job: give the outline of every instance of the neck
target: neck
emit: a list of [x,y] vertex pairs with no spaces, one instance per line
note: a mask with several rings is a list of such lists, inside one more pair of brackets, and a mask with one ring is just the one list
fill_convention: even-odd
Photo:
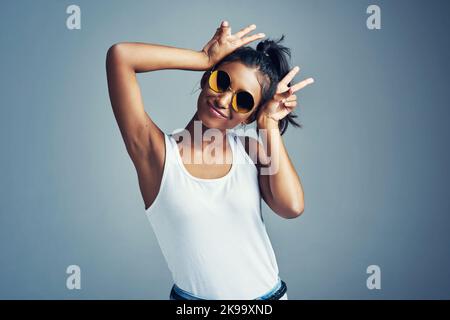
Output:
[[[203,124],[203,123],[198,117],[197,111],[186,126],[185,129],[189,134],[191,141],[191,146],[195,149],[199,150],[203,150],[212,144],[217,144],[223,146],[223,149],[226,150],[226,144],[227,138],[226,129],[215,128],[212,130]],[[208,130],[210,130],[208,135]]]

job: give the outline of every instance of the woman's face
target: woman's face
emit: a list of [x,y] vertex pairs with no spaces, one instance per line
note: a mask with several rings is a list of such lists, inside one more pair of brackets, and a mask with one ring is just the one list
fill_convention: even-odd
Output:
[[[202,121],[203,125],[209,128],[215,128],[223,130],[233,128],[244,122],[248,118],[255,112],[262,98],[262,89],[257,77],[257,70],[249,68],[240,62],[228,62],[223,64],[216,68],[216,70],[222,70],[228,73],[231,80],[231,89],[235,92],[242,90],[246,91],[253,96],[254,104],[253,109],[249,112],[244,114],[236,112],[232,107],[233,92],[230,89],[222,93],[218,93],[212,90],[208,84],[208,77],[206,80],[198,100],[197,107],[197,112],[198,118]],[[216,110],[223,116],[221,116],[212,110]]]

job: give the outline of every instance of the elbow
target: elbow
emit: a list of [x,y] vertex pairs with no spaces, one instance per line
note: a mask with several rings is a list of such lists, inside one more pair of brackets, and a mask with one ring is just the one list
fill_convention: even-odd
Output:
[[123,61],[124,51],[123,44],[121,43],[116,43],[109,48],[106,55],[106,64],[107,68],[109,68],[114,65],[116,65],[122,62]]
[[288,219],[292,219],[297,218],[302,215],[302,214],[304,211],[304,204],[299,202],[297,202],[293,204],[289,209],[285,210],[284,215],[283,213],[284,218]]

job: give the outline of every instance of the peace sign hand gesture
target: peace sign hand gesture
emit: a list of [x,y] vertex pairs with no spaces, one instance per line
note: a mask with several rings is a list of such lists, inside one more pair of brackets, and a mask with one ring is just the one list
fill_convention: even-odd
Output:
[[294,93],[299,90],[314,82],[314,78],[309,78],[302,81],[290,87],[288,85],[300,69],[297,65],[278,83],[276,92],[274,96],[267,102],[262,106],[258,116],[258,120],[263,122],[268,118],[277,121],[281,120],[294,110],[297,105],[297,98]]
[[213,37],[204,47],[202,51],[208,58],[208,62],[209,68],[213,67],[215,64],[234,51],[238,48],[242,46],[246,45],[251,42],[265,37],[265,33],[260,33],[246,37],[243,37],[246,35],[255,29],[256,29],[256,25],[253,24],[247,27],[242,29],[238,32],[232,35],[231,32],[231,28],[227,21],[223,21],[220,27],[216,31]]

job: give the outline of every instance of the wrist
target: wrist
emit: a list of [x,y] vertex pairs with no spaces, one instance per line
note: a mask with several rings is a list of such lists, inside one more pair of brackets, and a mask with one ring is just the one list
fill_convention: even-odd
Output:
[[279,121],[273,118],[268,115],[261,115],[257,120],[257,127],[260,129],[278,129],[279,127]]
[[209,56],[205,51],[201,50],[202,51],[199,51],[200,56],[201,56],[202,64],[204,67],[202,68],[206,71],[210,70],[214,65]]

